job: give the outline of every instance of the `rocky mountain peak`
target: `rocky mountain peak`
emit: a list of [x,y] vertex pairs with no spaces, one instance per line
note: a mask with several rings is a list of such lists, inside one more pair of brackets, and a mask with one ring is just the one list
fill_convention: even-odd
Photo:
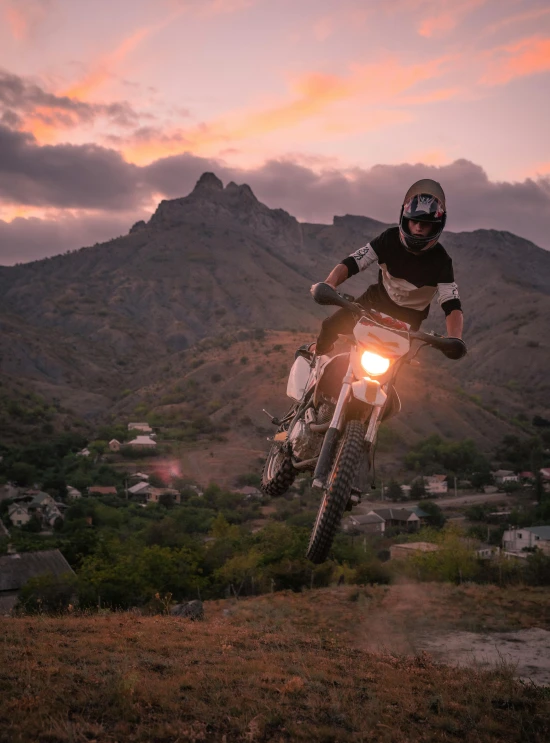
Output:
[[192,193],[207,191],[223,191],[223,183],[213,172],[206,172],[201,175],[194,188]]

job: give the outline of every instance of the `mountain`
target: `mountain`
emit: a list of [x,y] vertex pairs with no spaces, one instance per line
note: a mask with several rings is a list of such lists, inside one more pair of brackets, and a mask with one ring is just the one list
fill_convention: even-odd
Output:
[[[323,279],[336,262],[389,226],[364,216],[336,216],[332,225],[301,223],[282,209],[271,209],[257,200],[248,185],[224,184],[213,174],[204,173],[189,196],[161,202],[149,222],[136,223],[126,236],[48,259],[0,269],[0,371],[8,379],[23,379],[48,399],[56,398],[77,414],[94,418],[128,411],[128,400],[136,400],[143,410],[142,391],[156,385],[160,391],[175,383],[181,356],[192,354],[202,339],[238,338],[243,331],[266,329],[287,333],[302,332],[312,339],[328,309],[315,306],[308,293],[311,283]],[[465,335],[470,354],[455,365],[434,353],[426,353],[422,368],[402,380],[404,395],[415,392],[414,416],[410,408],[394,423],[396,431],[411,419],[401,436],[418,439],[432,415],[438,418],[436,429],[450,437],[467,428],[483,443],[493,442],[517,415],[550,414],[547,373],[549,343],[546,332],[550,319],[550,253],[519,237],[494,230],[479,230],[469,233],[445,233],[444,244],[452,255],[465,311]],[[374,268],[348,282],[345,290],[359,295],[376,276]],[[266,379],[248,379],[249,395],[260,407]],[[476,422],[480,410],[490,417],[492,433],[484,434],[477,424],[461,425],[468,417]],[[424,327],[442,330],[444,317],[436,305]],[[451,406],[433,402],[442,386],[457,397]],[[289,349],[284,361],[286,373],[292,358],[288,334],[283,346]],[[283,371],[276,394],[284,394]],[[214,350],[222,360],[224,348]]]

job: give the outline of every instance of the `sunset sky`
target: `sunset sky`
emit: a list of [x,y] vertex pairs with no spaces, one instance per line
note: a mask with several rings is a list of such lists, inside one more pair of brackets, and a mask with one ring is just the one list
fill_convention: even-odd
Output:
[[160,199],[187,195],[202,172],[212,170],[225,182],[249,183],[259,199],[273,207],[282,207],[301,220],[331,223],[334,214],[362,214],[385,221],[396,221],[405,190],[417,177],[436,177],[447,191],[450,229],[458,231],[482,227],[510,230],[550,250],[550,4],[543,0],[255,0],[0,0],[0,264],[23,262],[101,241],[127,232],[136,220],[149,217]]

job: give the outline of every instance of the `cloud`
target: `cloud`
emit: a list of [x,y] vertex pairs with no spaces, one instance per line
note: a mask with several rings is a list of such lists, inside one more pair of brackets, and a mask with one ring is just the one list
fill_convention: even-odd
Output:
[[[137,163],[144,164],[160,157],[176,154],[184,149],[199,153],[210,147],[221,145],[226,147],[237,141],[265,135],[301,125],[315,117],[326,115],[334,106],[350,101],[369,103],[369,116],[360,119],[362,131],[380,128],[394,122],[400,122],[410,115],[398,109],[400,97],[420,84],[442,75],[451,59],[449,55],[431,60],[429,64],[404,64],[394,57],[387,56],[375,63],[351,65],[347,75],[341,75],[313,72],[305,73],[290,79],[286,98],[260,108],[255,107],[227,114],[223,118],[196,126],[163,133],[161,137],[156,136],[153,129],[150,137],[129,138],[127,145],[120,144],[127,159]],[[439,99],[449,97],[449,91],[439,92]],[[381,111],[376,108],[382,105],[397,107]],[[437,94],[421,93],[423,97]],[[330,120],[327,127],[334,126]]]
[[487,69],[479,82],[488,85],[502,85],[518,78],[538,73],[550,71],[550,37],[533,36],[521,40],[509,45],[497,47],[484,55],[489,58]]
[[138,125],[139,117],[129,103],[123,101],[106,104],[96,103],[89,103],[67,95],[57,95],[47,92],[38,84],[28,79],[0,69],[0,114],[5,124],[20,128],[33,122],[47,127],[69,128],[93,123],[95,119],[102,117],[106,119],[113,125],[120,127],[129,127]]
[[51,13],[57,3],[57,0],[0,0],[0,8],[9,26],[11,32],[14,38],[19,41],[26,40],[35,34],[36,30]]
[[0,125],[0,199],[6,203],[49,207],[102,209],[107,211],[137,207],[148,194],[140,180],[140,172],[137,167],[124,161],[118,152],[94,145],[53,145],[39,146],[31,134],[14,131]]
[[418,27],[418,32],[421,36],[430,37],[447,33],[454,29],[466,16],[478,8],[486,4],[489,0],[463,0],[460,2],[457,0],[438,0],[434,2],[425,3],[428,7],[428,14],[423,18]]
[[334,215],[352,214],[365,215],[386,222],[395,222],[404,193],[410,184],[421,177],[433,178],[441,182],[447,194],[449,209],[449,229],[456,231],[489,228],[509,231],[530,239],[542,247],[550,248],[550,177],[528,178],[519,183],[492,182],[481,167],[464,159],[438,165],[442,153],[418,153],[425,160],[431,159],[433,164],[378,165],[369,169],[340,167],[329,160],[301,157],[271,160],[256,168],[237,169],[217,160],[187,153],[161,159],[142,167],[126,163],[116,151],[94,146],[39,146],[31,136],[0,127],[0,201],[14,206],[31,205],[45,209],[42,219],[18,217],[9,223],[2,222],[0,233],[0,263],[25,260],[96,242],[125,232],[151,208],[153,199],[182,197],[188,193],[204,171],[213,171],[225,182],[248,183],[259,199],[272,208],[282,207],[302,221],[330,223]]
[[51,213],[48,218],[17,218],[10,222],[0,220],[0,265],[10,265],[27,262],[87,246],[91,246],[98,242],[106,241],[119,235],[126,234],[131,224],[139,219],[139,215],[122,213],[112,214],[83,214]]

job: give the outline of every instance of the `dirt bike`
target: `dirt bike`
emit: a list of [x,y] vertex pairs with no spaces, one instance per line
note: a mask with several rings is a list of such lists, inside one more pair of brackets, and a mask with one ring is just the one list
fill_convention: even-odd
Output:
[[340,306],[350,311],[357,320],[352,334],[340,337],[351,345],[350,351],[332,356],[317,356],[304,346],[297,351],[287,384],[287,395],[295,402],[282,418],[276,418],[264,411],[278,427],[263,470],[261,489],[266,495],[279,496],[286,493],[300,472],[313,471],[312,487],[320,491],[322,499],[312,531],[306,555],[314,564],[325,561],[345,511],[360,502],[361,491],[355,484],[359,469],[366,464],[369,470],[373,470],[375,443],[380,423],[399,412],[401,406],[394,384],[401,366],[411,362],[422,347],[428,345],[440,350],[448,359],[460,359],[466,354],[466,346],[462,340],[419,331],[411,331],[407,324],[371,309],[367,309],[344,297],[326,283],[318,283],[312,289],[313,298],[318,304]]

